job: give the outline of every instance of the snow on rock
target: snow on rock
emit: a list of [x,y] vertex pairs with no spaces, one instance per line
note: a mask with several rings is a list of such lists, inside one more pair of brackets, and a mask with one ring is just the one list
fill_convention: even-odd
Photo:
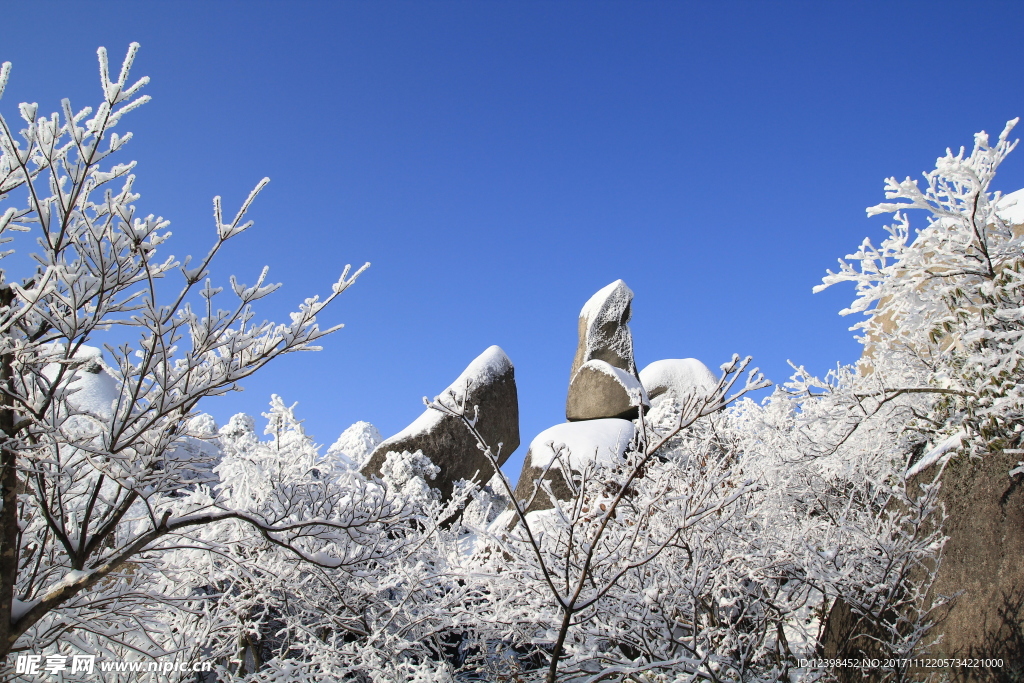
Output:
[[1024,226],[1024,188],[1014,192],[1003,195],[1000,199],[996,206],[999,217],[1004,221],[1014,226]]
[[[587,463],[610,464],[620,459],[626,451],[635,434],[634,423],[623,419],[609,418],[559,424],[543,431],[534,438],[527,453],[514,494],[515,498],[524,504],[533,496],[533,502],[528,506],[527,512],[552,508],[554,503],[543,492],[534,496],[534,482],[540,478],[557,453],[561,454],[562,462],[572,470],[582,471]],[[563,477],[559,466],[556,462],[547,473],[546,478],[556,499],[565,500],[571,498],[571,491]]]
[[578,325],[578,344],[570,378],[574,377],[581,366],[589,360],[599,359],[632,374],[636,373],[631,333],[627,324],[631,315],[632,290],[620,279],[606,286],[593,295],[581,309]]
[[[41,373],[50,381],[55,381],[62,366],[74,374],[68,385],[67,403],[75,411],[85,415],[72,415],[68,424],[91,424],[105,428],[113,417],[115,405],[120,395],[120,386],[113,370],[104,362],[102,349],[82,345],[68,360],[64,345],[53,344],[47,350],[61,362],[48,363]],[[178,460],[189,463],[189,469],[182,473],[182,484],[207,483],[217,480],[212,470],[220,456],[220,449],[214,441],[217,434],[216,425],[212,417],[206,414],[199,414],[190,418],[187,425],[187,434],[167,449],[166,456],[170,461]]]
[[[75,376],[69,385],[69,391],[75,392],[68,396],[68,403],[76,410],[104,419],[113,417],[113,406],[119,395],[118,383],[102,359],[102,351],[95,347],[81,346],[73,356],[76,366],[74,370]],[[52,382],[57,376],[62,363],[50,363],[43,368],[43,375]],[[53,349],[56,355],[62,355],[63,348],[55,345]]]
[[614,380],[618,384],[626,391],[634,403],[640,403],[647,405],[647,394],[639,379],[633,375],[602,360],[594,359],[584,364],[584,366],[590,367]]
[[[438,395],[447,403],[451,402],[452,394],[460,404],[465,398],[465,392],[468,382],[471,394],[473,388],[487,385],[511,370],[513,366],[509,358],[499,346],[492,345],[470,363],[454,382]],[[407,427],[386,441],[390,442],[421,435],[432,431],[442,422],[443,414],[435,410],[428,409]]]
[[703,392],[709,391],[717,385],[718,379],[701,361],[691,358],[684,359],[667,359],[655,361],[647,365],[639,374],[640,381],[652,402],[672,391],[678,399],[694,389]]
[[[402,431],[378,444],[360,470],[366,476],[379,476],[388,452],[420,451],[441,469],[435,483],[445,501],[449,499],[459,479],[486,481],[494,474],[491,464],[477,447],[476,439],[461,420],[428,407],[418,418]],[[479,407],[477,428],[496,456],[500,466],[519,445],[518,400],[512,363],[499,346],[491,346],[471,362],[452,384],[439,395],[443,403],[451,405],[453,400],[461,404],[464,400],[469,410]]]
[[[539,508],[532,507],[525,515],[526,521],[535,536],[551,533],[558,533],[563,527],[560,516],[551,506]],[[500,536],[505,532],[510,531],[520,523],[513,508],[509,507],[494,519],[487,527],[489,535]],[[470,549],[475,552],[486,546],[478,540],[474,539],[475,545]]]
[[563,444],[568,452],[568,464],[573,469],[580,470],[587,463],[595,460],[602,464],[609,464],[618,460],[625,452],[635,434],[635,426],[631,421],[613,418],[559,424],[544,430],[532,440],[529,450],[534,465],[543,468],[555,457],[550,443],[556,446]]
[[327,457],[335,459],[346,468],[357,469],[365,463],[375,448],[382,442],[383,438],[375,426],[368,422],[358,421],[347,428],[327,450]]
[[474,386],[485,384],[499,378],[513,368],[512,363],[503,350],[498,345],[492,345],[471,362],[455,381],[448,388],[458,390],[460,398],[468,380],[471,380]]

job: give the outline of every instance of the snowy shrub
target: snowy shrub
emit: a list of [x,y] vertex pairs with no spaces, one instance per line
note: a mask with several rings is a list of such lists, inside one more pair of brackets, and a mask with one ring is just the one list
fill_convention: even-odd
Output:
[[360,421],[349,426],[328,449],[327,456],[334,459],[340,464],[351,469],[359,469],[369,458],[376,446],[382,442],[382,435],[371,423]]
[[430,487],[428,481],[435,479],[440,470],[422,451],[418,450],[411,453],[407,451],[386,453],[385,461],[381,468],[382,479],[388,487],[397,492],[400,496],[414,504],[423,505],[440,499],[439,491]]

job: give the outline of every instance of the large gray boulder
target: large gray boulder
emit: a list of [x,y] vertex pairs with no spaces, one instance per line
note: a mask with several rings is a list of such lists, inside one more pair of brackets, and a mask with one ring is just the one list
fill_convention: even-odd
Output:
[[567,398],[566,416],[569,421],[577,421],[610,418],[634,419],[638,417],[638,407],[643,406],[645,410],[650,405],[643,387],[635,376],[602,360],[592,359],[582,365],[571,380]]
[[536,483],[541,479],[545,469],[558,455],[562,463],[555,462],[548,470],[546,480],[555,499],[564,501],[572,498],[572,492],[562,473],[564,467],[570,474],[582,472],[589,461],[608,465],[621,459],[635,435],[635,427],[632,422],[622,419],[600,419],[581,422],[563,423],[544,430],[533,439],[528,450],[514,494],[515,499],[524,504],[529,502],[526,512],[549,509],[554,506],[554,501],[541,489],[534,494]]
[[[472,480],[482,483],[488,481],[494,473],[491,465],[477,446],[476,440],[461,420],[429,408],[408,427],[377,445],[360,471],[366,476],[379,476],[388,452],[421,451],[441,470],[431,484],[441,492],[442,500],[450,499],[455,482],[461,479]],[[452,392],[461,404],[464,396],[471,415],[474,406],[479,406],[478,430],[497,455],[500,466],[520,444],[518,402],[513,365],[499,346],[491,346],[472,362],[465,370],[441,395],[443,402],[451,404]]]
[[[948,536],[934,583],[926,599],[931,602],[942,596],[956,596],[947,604],[936,608],[931,617],[933,624],[924,641],[931,644],[908,656],[920,658],[1002,659],[1002,667],[961,667],[947,672],[953,682],[1024,681],[1024,561],[1024,475],[1007,476],[1020,460],[1019,454],[997,451],[976,459],[963,455],[952,456],[942,473],[939,501],[946,513],[942,531]],[[858,618],[847,604],[837,600],[828,614],[820,649],[825,658],[884,657],[876,643],[877,627]],[[941,459],[908,476],[908,486],[914,489],[933,478]],[[838,670],[839,681],[864,681],[857,670]],[[909,670],[909,675],[923,678],[934,670]]]

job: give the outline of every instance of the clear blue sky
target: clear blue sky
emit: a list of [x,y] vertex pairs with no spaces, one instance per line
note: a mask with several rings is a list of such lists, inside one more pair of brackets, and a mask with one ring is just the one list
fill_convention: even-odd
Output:
[[[326,292],[345,262],[374,264],[324,320],[347,325],[317,353],[284,358],[245,384],[246,391],[204,405],[222,423],[234,412],[260,413],[272,392],[298,402],[309,432],[326,445],[355,420],[369,420],[388,437],[420,414],[422,396],[438,393],[487,345],[501,345],[516,365],[524,444],[509,465],[514,478],[531,436],[563,418],[579,308],[595,290],[620,277],[634,290],[634,342],[639,366],[660,358],[698,357],[714,368],[735,352],[751,355],[776,382],[788,376],[787,358],[820,373],[860,354],[837,311],[853,298],[849,289],[810,294],[824,272],[868,235],[878,238],[883,220],[865,218],[864,207],[881,201],[883,177],[919,175],[949,146],[970,145],[974,131],[1000,132],[1006,120],[1024,114],[1024,2],[942,2],[517,2],[36,2],[6,2],[0,10],[0,61],[14,62],[12,80],[0,108],[11,119],[20,100],[36,101],[48,113],[67,95],[78,108],[98,99],[95,47],[105,45],[118,65],[129,41],[143,44],[133,74],[151,76],[152,102],[125,120],[137,137],[122,153],[137,160],[141,210],[172,219],[172,254],[204,253],[211,237],[210,198],[219,193],[234,208],[263,175],[273,180],[254,208],[255,229],[232,246],[215,272],[251,282],[265,263],[284,287],[259,313],[274,320],[308,294]],[[999,186],[1008,191],[1024,187],[1023,149],[1005,164]]]

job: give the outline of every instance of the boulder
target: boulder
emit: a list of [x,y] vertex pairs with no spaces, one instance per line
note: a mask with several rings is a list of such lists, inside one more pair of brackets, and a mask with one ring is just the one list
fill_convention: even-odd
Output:
[[635,419],[638,415],[638,405],[648,409],[650,405],[643,387],[635,376],[602,360],[592,359],[582,364],[571,381],[567,397],[566,418],[570,421],[592,420],[606,418]]
[[718,379],[701,361],[691,358],[685,359],[665,359],[652,362],[639,372],[639,379],[653,406],[671,391],[680,400],[692,390],[705,393],[717,386]]
[[[1003,667],[959,668],[948,671],[951,681],[1024,681],[1024,561],[1024,475],[1009,476],[1021,456],[997,451],[977,459],[955,454],[942,473],[939,501],[947,515],[942,529],[948,537],[928,600],[942,595],[957,596],[931,614],[934,625],[925,637],[925,644],[940,641],[911,655],[918,658],[1002,658]],[[829,613],[822,644],[824,658],[874,656],[871,626],[859,622],[846,604],[838,600]],[[908,477],[908,486],[914,488],[933,477],[938,459]],[[862,680],[851,671],[843,671],[839,680]],[[924,675],[933,672],[913,669],[910,673]]]
[[[388,452],[420,451],[441,469],[432,483],[441,492],[442,500],[449,500],[456,482],[461,479],[472,480],[482,483],[488,481],[494,473],[491,465],[479,449],[473,435],[461,420],[429,408],[408,427],[377,445],[360,471],[366,476],[379,476]],[[461,403],[465,397],[471,415],[474,406],[480,406],[477,427],[498,458],[500,466],[520,444],[519,431],[518,398],[512,363],[499,346],[491,346],[473,361],[441,395],[443,401],[450,404],[454,397]]]
[[578,322],[578,344],[570,376],[570,382],[584,363],[594,359],[602,360],[631,374],[636,375],[631,334],[627,324],[631,316],[631,302],[634,294],[621,278],[601,289],[588,300],[581,310]]
[[[943,472],[939,499],[947,514],[943,530],[948,537],[937,576],[931,591],[933,595],[961,594],[935,615],[936,622],[927,639],[942,635],[942,642],[927,652],[928,656],[975,658],[1004,658],[1002,670],[981,671],[966,669],[954,673],[953,680],[990,680],[984,676],[996,675],[992,680],[1024,680],[1024,561],[1024,475],[1008,476],[1021,457],[999,451],[977,458],[954,456]],[[917,486],[920,481],[930,481],[935,472],[932,466],[909,480],[909,486]]]
[[[562,463],[571,472],[580,473],[588,462],[592,461],[604,464],[615,462],[622,457],[634,437],[635,425],[626,419],[609,418],[559,424],[543,431],[533,439],[528,450],[514,494],[517,501],[524,503],[533,498],[525,512],[530,512],[552,508],[555,504],[548,495],[541,490],[533,497],[535,482],[540,479],[545,469],[560,452]],[[550,484],[551,492],[557,500],[566,500],[572,498],[572,492],[562,473],[559,463],[554,463],[548,471],[546,479]]]

